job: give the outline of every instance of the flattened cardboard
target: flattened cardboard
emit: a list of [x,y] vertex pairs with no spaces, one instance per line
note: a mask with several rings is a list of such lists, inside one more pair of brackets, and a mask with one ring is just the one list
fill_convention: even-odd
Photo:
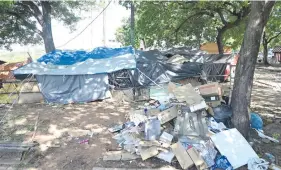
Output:
[[171,146],[172,150],[176,157],[179,163],[183,169],[185,169],[189,168],[193,165],[194,165],[193,161],[192,160],[188,154],[185,149],[180,142],[178,142],[176,143]]

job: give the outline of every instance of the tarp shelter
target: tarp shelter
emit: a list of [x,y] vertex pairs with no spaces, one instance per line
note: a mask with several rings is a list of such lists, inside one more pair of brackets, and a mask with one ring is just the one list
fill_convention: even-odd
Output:
[[[210,54],[219,54],[217,43],[211,42],[207,43],[205,43],[200,46],[200,50],[206,51]],[[232,47],[226,46],[223,47],[224,53],[231,53],[232,49],[230,48]]]
[[154,86],[157,84],[163,84],[167,83],[171,81],[175,81],[182,80],[188,78],[198,78],[203,76],[204,74],[207,80],[219,80],[223,81],[226,67],[231,60],[232,56],[228,54],[228,55],[219,56],[218,54],[206,54],[205,52],[187,47],[181,47],[179,48],[173,48],[169,50],[162,52],[158,50],[142,51],[136,50],[135,54],[136,58],[137,65],[137,69],[130,71],[123,70],[109,74],[110,83],[118,89],[122,89],[136,87],[136,88],[141,87]]
[[133,47],[125,47],[123,48],[96,48],[90,52],[84,51],[67,51],[57,50],[43,56],[36,61],[29,64],[14,71],[14,75],[18,77],[30,75],[35,75],[41,92],[47,102],[58,103],[87,102],[106,98],[109,88],[108,77],[108,73],[110,73],[126,69],[136,69],[136,63]]

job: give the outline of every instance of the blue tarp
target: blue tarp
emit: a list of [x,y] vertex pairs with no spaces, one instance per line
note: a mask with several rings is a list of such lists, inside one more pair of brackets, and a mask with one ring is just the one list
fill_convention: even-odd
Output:
[[78,62],[82,62],[88,59],[102,59],[107,58],[114,57],[127,54],[133,54],[134,52],[133,48],[130,45],[129,47],[117,48],[112,48],[100,47],[96,48],[89,52],[81,50],[75,51],[70,51],[56,50],[47,54],[44,55],[36,61],[40,62],[49,63],[56,65],[70,65],[74,64]]

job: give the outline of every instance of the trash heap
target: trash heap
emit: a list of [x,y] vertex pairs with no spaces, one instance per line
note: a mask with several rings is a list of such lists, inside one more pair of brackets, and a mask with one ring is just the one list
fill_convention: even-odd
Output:
[[197,169],[235,169],[245,165],[251,160],[252,165],[256,165],[259,160],[258,156],[243,136],[235,129],[228,129],[231,126],[230,119],[232,113],[231,109],[226,103],[222,102],[222,89],[219,83],[214,83],[193,87],[190,84],[182,85],[170,82],[167,86],[161,89],[156,93],[150,95],[152,99],[143,105],[137,107],[129,112],[126,123],[109,128],[110,132],[115,133],[114,138],[122,149],[121,151],[112,151],[105,154],[103,160],[130,160],[139,158],[146,160],[152,157],[156,157],[170,163],[175,158],[183,169],[187,169],[195,165]]

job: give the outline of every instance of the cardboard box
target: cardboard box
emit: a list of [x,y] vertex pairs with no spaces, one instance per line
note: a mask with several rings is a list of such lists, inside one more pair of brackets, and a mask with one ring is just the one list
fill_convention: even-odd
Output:
[[161,124],[163,124],[175,118],[178,114],[178,110],[176,106],[174,106],[170,108],[159,113],[158,116],[159,121],[160,119]]
[[220,105],[221,105],[221,101],[214,101],[210,102],[206,102],[207,105],[211,107],[216,107]]
[[200,155],[195,148],[191,147],[193,148],[188,149],[187,152],[191,158],[198,170],[203,170],[208,168],[207,165],[204,160]]
[[221,99],[222,98],[218,95],[209,95],[207,96],[201,96],[204,98],[205,102],[207,102],[220,101]]
[[188,153],[187,153],[185,149],[180,142],[178,142],[176,143],[171,146],[172,150],[176,157],[178,161],[182,168],[183,169],[187,169],[194,165],[194,164]]
[[198,88],[201,95],[203,96],[208,95],[206,96],[211,95],[217,95],[221,96],[222,94],[222,89],[219,83],[218,82],[214,82],[216,83],[212,83],[203,85],[196,87]]

